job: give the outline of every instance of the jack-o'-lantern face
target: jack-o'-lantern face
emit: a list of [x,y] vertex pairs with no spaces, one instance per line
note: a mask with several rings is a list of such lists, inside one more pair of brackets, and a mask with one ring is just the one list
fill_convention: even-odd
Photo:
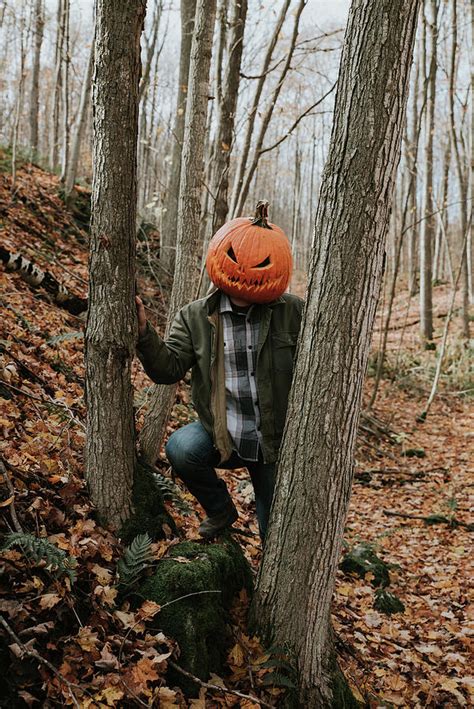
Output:
[[210,242],[206,261],[206,268],[213,284],[227,294],[252,303],[266,303],[275,300],[287,289],[292,269],[292,259],[289,241],[283,231],[277,226],[267,221],[268,203],[262,201],[257,204],[255,219],[235,218],[221,227]]

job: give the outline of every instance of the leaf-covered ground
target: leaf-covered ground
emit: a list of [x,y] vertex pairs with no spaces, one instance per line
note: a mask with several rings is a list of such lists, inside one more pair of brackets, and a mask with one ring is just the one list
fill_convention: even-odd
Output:
[[[0,409],[2,478],[0,505],[1,534],[23,530],[45,539],[77,561],[70,573],[27,558],[18,545],[4,552],[0,577],[0,614],[16,638],[0,628],[0,664],[13,660],[5,685],[8,706],[78,705],[82,707],[173,706],[212,707],[217,706],[256,707],[259,703],[202,687],[199,698],[187,701],[176,687],[167,686],[165,672],[177,651],[174,641],[161,633],[158,608],[147,602],[135,607],[118,595],[116,568],[123,551],[116,537],[96,523],[82,477],[84,436],[83,367],[83,320],[52,303],[48,295],[1,268],[2,319],[0,325]],[[373,607],[376,594],[374,574],[369,571],[361,578],[339,571],[333,611],[341,664],[357,696],[372,707],[471,707],[474,681],[471,675],[473,634],[472,565],[472,532],[467,528],[473,468],[472,358],[456,338],[456,318],[439,392],[425,423],[418,422],[433,378],[436,352],[421,353],[417,341],[417,306],[402,294],[396,300],[386,371],[373,412],[395,432],[396,440],[382,435],[368,422],[359,439],[354,490],[346,532],[346,555],[356,548],[369,548],[390,565],[390,583],[386,589],[402,600],[406,611],[388,616]],[[58,179],[32,166],[19,170],[16,190],[12,195],[9,175],[0,174],[1,246],[19,252],[50,272],[76,296],[87,296],[87,234],[57,196]],[[241,593],[233,613],[234,644],[230,647],[226,672],[209,681],[256,697],[276,707],[280,691],[266,684],[268,655],[244,625],[249,600]],[[238,538],[256,571],[261,556],[250,484],[244,470],[224,473],[241,513]],[[139,243],[140,289],[149,303],[151,320],[162,326],[164,309],[159,291],[165,284],[154,258],[157,237],[150,232]],[[182,537],[197,538],[198,508],[186,514],[169,505]],[[133,371],[138,427],[141,423],[149,383],[137,362]],[[186,385],[179,390],[170,429],[193,417]],[[447,311],[449,288],[436,288],[438,341]],[[152,546],[154,560],[162,558],[177,540],[171,537]],[[366,391],[368,401],[374,378],[368,377]],[[49,663],[24,654],[25,648]]]

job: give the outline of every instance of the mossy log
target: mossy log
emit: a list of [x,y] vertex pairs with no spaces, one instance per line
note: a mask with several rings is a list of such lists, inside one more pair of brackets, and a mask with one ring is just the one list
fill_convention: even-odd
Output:
[[[212,544],[187,541],[170,548],[169,556],[161,560],[154,575],[148,579],[140,589],[141,596],[160,604],[162,609],[157,619],[163,632],[176,640],[180,649],[179,664],[190,673],[206,681],[211,671],[219,673],[225,659],[226,651],[232,641],[228,623],[230,606],[237,593],[243,588],[252,589],[252,578],[250,568],[239,545],[229,535]],[[170,668],[169,681],[180,686],[187,695],[196,695],[199,689],[198,685]]]

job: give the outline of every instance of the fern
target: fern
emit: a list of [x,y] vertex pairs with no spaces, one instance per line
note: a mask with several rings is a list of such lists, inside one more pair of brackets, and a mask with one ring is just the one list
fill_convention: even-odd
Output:
[[140,578],[144,570],[149,566],[152,559],[151,550],[152,541],[148,534],[142,534],[136,536],[131,543],[125,550],[124,555],[119,561],[117,565],[117,569],[119,577],[119,587],[122,592],[129,590],[135,585]]
[[51,572],[53,576],[58,577],[62,575],[67,575],[73,584],[77,576],[75,570],[77,563],[77,559],[67,555],[65,551],[58,548],[47,539],[38,537],[28,533],[11,533],[5,537],[5,542],[2,549],[10,549],[15,546],[19,546],[26,557],[37,564],[43,561],[46,563],[46,569]]
[[189,514],[193,509],[181,496],[180,488],[169,478],[155,471],[153,473],[156,484],[162,495],[164,500],[170,500],[182,513]]

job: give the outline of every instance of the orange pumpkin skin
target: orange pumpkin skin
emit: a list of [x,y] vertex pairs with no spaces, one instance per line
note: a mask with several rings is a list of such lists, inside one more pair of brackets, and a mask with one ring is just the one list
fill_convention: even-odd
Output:
[[227,294],[251,303],[268,303],[278,298],[287,288],[292,273],[292,258],[290,244],[284,232],[277,226],[266,221],[265,214],[262,222],[265,226],[254,223],[257,219],[236,218],[223,225],[211,239],[206,260],[206,266],[210,279],[215,286]]

